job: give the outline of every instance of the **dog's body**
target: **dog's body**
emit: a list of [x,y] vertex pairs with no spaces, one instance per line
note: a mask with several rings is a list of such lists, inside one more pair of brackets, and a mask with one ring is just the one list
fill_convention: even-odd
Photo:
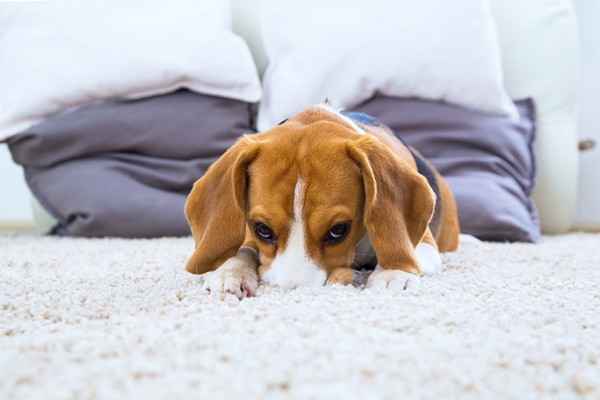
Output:
[[269,131],[243,137],[222,156],[194,186],[184,208],[195,240],[195,250],[185,267],[188,272],[200,274],[210,272],[205,281],[205,288],[212,292],[232,293],[241,298],[255,294],[259,279],[286,288],[353,282],[356,267],[376,267],[365,285],[403,288],[417,280],[421,273],[438,271],[441,266],[439,251],[451,251],[457,249],[459,229],[455,203],[451,192],[438,172],[417,153],[398,139],[390,129],[364,114],[343,114],[326,102],[308,108]]

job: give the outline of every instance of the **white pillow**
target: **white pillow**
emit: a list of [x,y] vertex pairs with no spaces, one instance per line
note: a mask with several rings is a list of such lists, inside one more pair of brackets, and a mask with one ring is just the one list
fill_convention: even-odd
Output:
[[517,110],[504,90],[502,64],[496,30],[487,0],[367,0],[358,1],[337,0],[264,0],[261,18],[261,26],[265,48],[270,62],[263,79],[263,97],[259,107],[258,130],[268,129],[311,103],[330,97],[347,107],[351,107],[379,93],[390,96],[420,98],[443,101],[471,108],[518,118]]
[[0,139],[22,131],[51,114],[75,106],[79,106],[95,100],[111,98],[135,98],[168,92],[184,87],[201,93],[252,102],[258,101],[261,95],[260,81],[251,55],[246,43],[232,32],[229,4],[227,0],[198,1],[194,0],[92,0],[81,2],[42,2],[13,4],[9,14],[7,3],[0,4],[0,12],[10,16],[0,32]]

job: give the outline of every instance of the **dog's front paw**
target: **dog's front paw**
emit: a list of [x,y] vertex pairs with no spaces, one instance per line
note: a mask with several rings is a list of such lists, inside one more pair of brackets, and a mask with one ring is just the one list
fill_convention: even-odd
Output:
[[348,285],[352,283],[355,279],[355,273],[353,269],[347,268],[335,268],[329,275],[324,285],[331,285],[335,284]]
[[367,288],[380,289],[389,289],[397,291],[410,290],[414,290],[419,288],[421,284],[419,276],[400,270],[385,270],[378,265],[368,279],[365,287]]
[[223,264],[216,270],[206,273],[203,287],[208,293],[215,294],[233,294],[239,299],[254,296],[258,288],[258,275],[255,268],[247,265],[244,261],[233,256]]

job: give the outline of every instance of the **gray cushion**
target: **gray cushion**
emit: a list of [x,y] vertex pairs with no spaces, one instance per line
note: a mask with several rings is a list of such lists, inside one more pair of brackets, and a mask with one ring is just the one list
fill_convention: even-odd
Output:
[[243,134],[252,132],[250,105],[240,101],[197,94],[183,90],[174,93],[132,101],[114,101],[83,108],[73,112],[60,114],[10,138],[8,143],[15,161],[23,166],[29,187],[40,203],[58,221],[51,233],[79,236],[105,236],[150,237],[173,235],[187,235],[191,232],[182,212],[186,198],[193,184],[221,154]]
[[533,101],[529,99],[515,102],[522,118],[516,122],[504,117],[463,108],[439,102],[385,97],[376,97],[353,109],[372,115],[395,130],[399,136],[429,159],[446,179],[456,198],[462,232],[476,236],[483,240],[536,242],[540,235],[540,226],[535,206],[530,196],[535,184],[536,168],[533,150],[535,135],[535,109]]
[[[202,95],[183,90],[171,94],[132,101],[107,102],[56,116],[11,138],[8,143],[15,161],[24,166],[27,181],[36,198],[58,220],[52,232],[64,235],[146,237],[189,234],[189,228],[183,214],[185,199],[193,183],[241,134],[252,132],[250,106],[244,102]],[[444,175],[456,198],[462,231],[486,240],[535,242],[539,237],[539,224],[534,204],[529,197],[535,182],[535,165],[532,148],[535,135],[535,109],[531,99],[515,102],[522,118],[518,123],[502,117],[437,102],[386,97],[376,97],[353,109],[372,115],[391,127],[409,144],[421,151]]]

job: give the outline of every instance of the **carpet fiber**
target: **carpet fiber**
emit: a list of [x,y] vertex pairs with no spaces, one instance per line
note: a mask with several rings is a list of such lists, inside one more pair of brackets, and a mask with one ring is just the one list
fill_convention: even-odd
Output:
[[231,296],[210,296],[201,291],[201,277],[187,274],[183,267],[194,246],[191,238],[143,240],[105,239],[76,239],[0,234],[0,399],[113,399],[194,398],[304,399],[447,398],[476,399],[600,398],[600,234],[575,233],[561,236],[544,236],[539,244],[463,243],[458,252],[445,255],[443,273],[423,278],[420,291],[400,293],[337,286],[286,291],[261,285],[257,297],[240,301]]

